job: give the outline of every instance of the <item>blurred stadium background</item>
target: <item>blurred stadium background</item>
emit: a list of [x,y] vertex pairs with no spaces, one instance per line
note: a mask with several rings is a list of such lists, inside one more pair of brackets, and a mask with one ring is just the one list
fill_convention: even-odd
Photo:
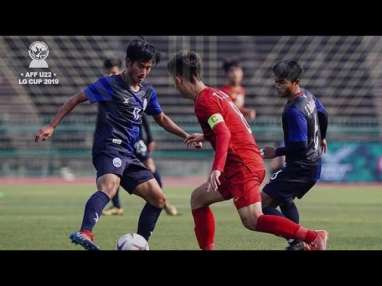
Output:
[[[382,96],[382,37],[373,36],[159,36],[144,36],[162,52],[162,61],[151,73],[149,80],[157,89],[162,107],[166,112],[188,131],[201,131],[193,114],[192,102],[182,98],[173,87],[166,70],[167,59],[178,50],[190,48],[199,52],[204,61],[203,76],[208,85],[220,87],[225,83],[222,63],[225,58],[236,58],[243,64],[245,74],[244,83],[247,90],[246,105],[257,110],[257,118],[251,125],[259,145],[277,142],[282,139],[282,133],[280,116],[284,102],[276,96],[272,86],[271,66],[279,59],[297,59],[305,69],[302,84],[320,98],[329,111],[330,123],[328,132],[329,152],[325,157],[322,180],[340,182],[373,182],[382,181]],[[83,104],[63,121],[50,141],[39,144],[33,142],[35,132],[50,119],[64,101],[101,76],[103,59],[110,57],[123,57],[128,41],[135,37],[125,36],[1,36],[0,41],[0,177],[62,177],[69,179],[95,175],[90,153],[97,105]],[[154,156],[163,176],[205,175],[208,170],[212,153],[209,147],[202,151],[187,151],[181,141],[167,133],[154,123],[152,129],[158,146]],[[48,68],[59,80],[59,85],[21,85],[18,81],[21,73],[32,71],[28,67],[31,60],[28,54],[28,46],[35,41],[44,41],[49,47]]]

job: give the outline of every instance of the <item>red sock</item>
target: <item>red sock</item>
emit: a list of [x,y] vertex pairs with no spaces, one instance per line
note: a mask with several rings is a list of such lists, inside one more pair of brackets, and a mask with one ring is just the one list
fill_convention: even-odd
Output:
[[196,237],[198,241],[199,245],[202,250],[213,250],[214,248],[215,221],[214,216],[212,212],[209,207],[204,207],[192,210],[192,214],[194,219],[195,226],[194,229]]
[[86,235],[93,241],[95,241],[95,236],[91,230],[84,229],[80,231],[82,233]]
[[289,239],[297,239],[302,240],[308,243],[312,242],[316,237],[317,233],[311,230],[306,229],[290,220],[284,217],[272,215],[261,215],[257,221],[256,230],[259,231],[274,234]]

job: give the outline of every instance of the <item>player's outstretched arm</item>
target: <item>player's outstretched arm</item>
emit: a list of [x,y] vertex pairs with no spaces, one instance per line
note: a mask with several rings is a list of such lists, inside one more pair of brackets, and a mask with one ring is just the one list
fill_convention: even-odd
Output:
[[157,115],[155,115],[153,116],[158,125],[159,125],[167,131],[182,138],[183,139],[185,139],[190,135],[180,127],[169,117],[163,112],[162,112]]
[[188,138],[190,135],[179,126],[168,116],[163,112],[162,112],[157,115],[155,115],[153,116],[158,125],[159,125],[167,131],[175,135],[184,139]]
[[228,153],[231,137],[231,133],[224,121],[220,121],[211,127],[215,135],[216,139],[216,143],[214,159],[213,163],[212,170],[217,170],[221,172],[223,171]]
[[88,99],[82,91],[80,94],[73,96],[70,98],[61,106],[56,114],[48,125],[39,129],[35,136],[35,142],[44,141],[51,137],[54,131],[54,130],[59,124],[64,117],[69,113],[79,104],[87,100],[89,100]]
[[[231,138],[231,133],[225,123],[220,114],[220,116],[214,115],[209,118],[218,118],[215,120],[209,120],[209,124],[215,135],[216,139],[216,143],[214,159],[212,167],[212,171],[210,173],[208,181],[207,191],[217,191],[220,184],[220,180],[219,178],[221,174],[224,169],[228,153],[229,146]],[[213,121],[212,125],[210,123]]]
[[[182,139],[186,139],[191,136],[190,135],[180,127],[169,117],[163,112],[153,116],[158,125],[162,127],[167,131],[182,138]],[[193,144],[194,147],[198,149],[202,147],[202,143]]]

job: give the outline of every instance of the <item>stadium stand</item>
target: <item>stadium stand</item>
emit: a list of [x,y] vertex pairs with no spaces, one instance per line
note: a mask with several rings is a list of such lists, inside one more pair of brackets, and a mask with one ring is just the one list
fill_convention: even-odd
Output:
[[[206,83],[212,86],[223,86],[224,74],[221,68],[223,59],[235,57],[242,63],[245,73],[244,84],[247,90],[247,105],[256,109],[257,117],[252,126],[258,142],[262,144],[282,139],[280,114],[284,103],[274,92],[271,68],[276,61],[283,59],[297,59],[305,69],[302,85],[312,91],[326,106],[330,115],[330,127],[327,135],[332,140],[375,141],[381,140],[382,112],[382,38],[370,36],[158,36],[144,36],[162,52],[162,61],[152,72],[148,80],[156,87],[162,107],[173,119],[190,132],[201,131],[193,114],[192,103],[178,95],[166,71],[166,64],[169,57],[177,51],[184,49],[193,49],[200,53],[204,61],[203,74]],[[102,61],[109,56],[124,58],[125,47],[134,36],[2,36],[0,40],[0,123],[0,176],[16,175],[41,176],[57,175],[65,167],[69,167],[78,176],[93,174],[90,158],[90,152],[94,127],[96,105],[83,104],[61,123],[52,140],[38,145],[33,142],[35,130],[48,121],[66,99],[97,79],[102,73]],[[48,68],[59,80],[59,85],[21,85],[18,81],[22,73],[29,71],[28,46],[35,41],[44,41],[49,47]],[[152,129],[159,146],[155,155],[162,164],[171,160],[202,159],[211,155],[211,147],[199,152],[187,152],[182,142],[153,124]]]

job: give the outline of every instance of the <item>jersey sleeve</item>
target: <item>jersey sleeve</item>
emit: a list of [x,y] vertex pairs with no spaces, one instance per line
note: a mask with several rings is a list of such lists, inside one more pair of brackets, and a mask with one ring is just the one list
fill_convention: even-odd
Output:
[[306,142],[308,138],[308,130],[307,121],[304,114],[300,111],[295,108],[290,108],[292,109],[289,109],[286,115],[287,126],[288,130],[287,143],[294,142]]
[[206,122],[209,126],[213,132],[215,137],[215,153],[212,168],[212,170],[218,170],[222,172],[224,169],[228,153],[229,146],[231,138],[231,133],[227,126],[226,126],[218,100],[215,98],[206,98],[208,99],[198,101],[197,110],[199,120]]
[[[197,103],[196,110],[197,116],[201,122],[202,121],[208,123],[212,130],[213,126],[211,124],[215,125],[219,122],[215,121],[220,118],[222,112],[216,99],[214,98],[209,98],[209,100],[203,99],[199,100]],[[212,116],[215,115],[217,116]]]
[[291,155],[297,155],[305,151],[307,147],[308,131],[307,121],[303,113],[295,108],[290,108],[286,114],[287,130],[287,139],[285,143],[285,147],[281,147],[276,149],[276,156]]
[[318,119],[319,121],[320,131],[322,139],[325,139],[326,137],[327,130],[328,124],[328,113],[318,98],[315,98],[315,100],[317,111]]
[[325,108],[318,98],[315,98],[315,102],[317,110],[317,112],[322,113],[327,113],[326,109]]
[[162,110],[157,97],[157,93],[155,89],[152,88],[151,93],[151,95],[146,108],[145,112],[146,114],[154,116],[159,114],[163,111]]
[[108,77],[103,77],[101,78],[95,82],[87,86],[83,91],[85,95],[89,100],[92,103],[111,100],[113,92],[112,88],[107,78]]

